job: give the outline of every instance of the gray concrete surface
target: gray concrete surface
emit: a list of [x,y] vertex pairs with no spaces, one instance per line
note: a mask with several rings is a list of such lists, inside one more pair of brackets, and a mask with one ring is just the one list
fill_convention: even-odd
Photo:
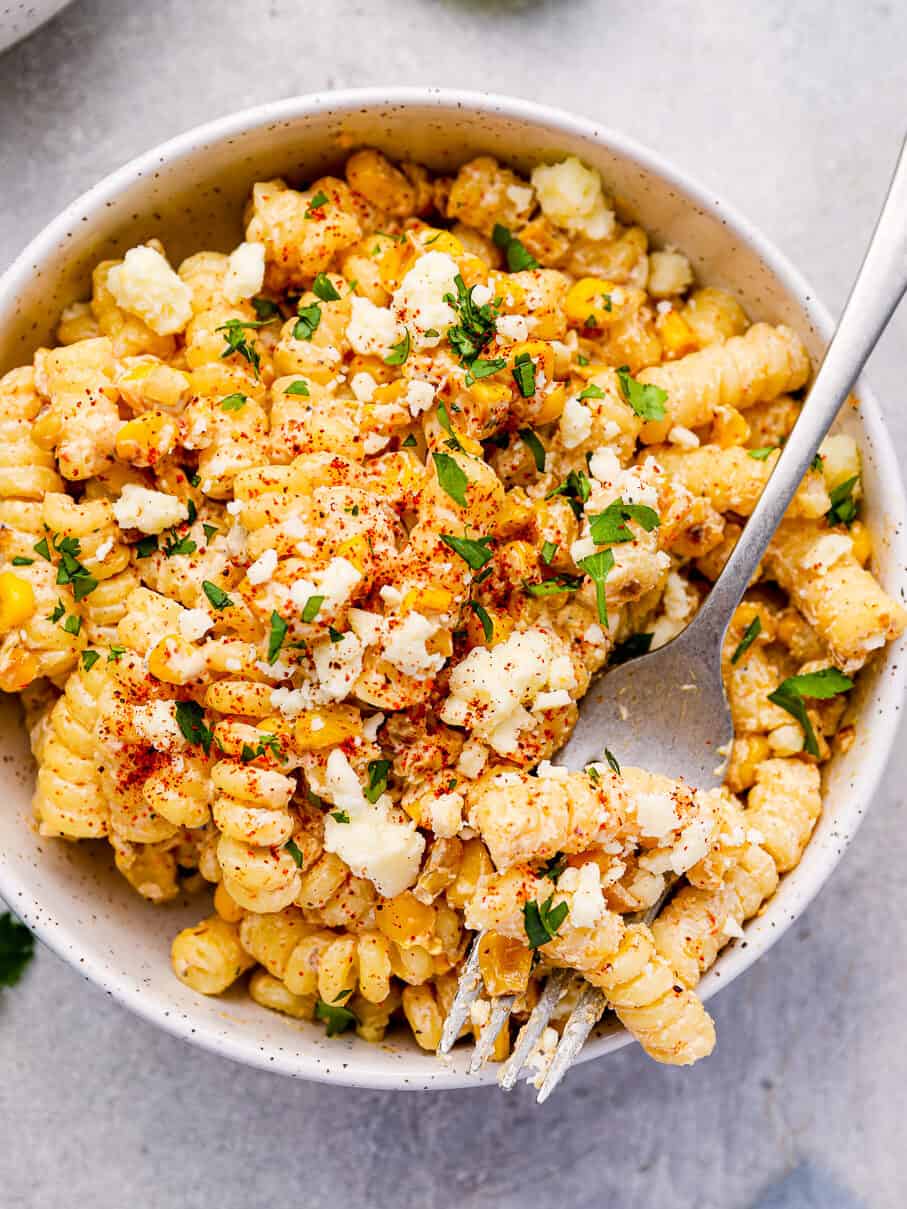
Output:
[[[413,1096],[349,1091],[287,1081],[226,1063],[163,1035],[127,1013],[43,951],[18,989],[0,996],[0,1205],[13,1209],[208,1209],[348,1207],[610,1206],[614,1209],[744,1209],[800,1163],[807,1172],[785,1205],[831,1207],[836,1197],[802,1190],[838,1187],[872,1209],[900,1209],[907,1201],[905,1120],[907,1071],[904,781],[907,774],[907,734],[871,814],[831,884],[774,951],[714,1003],[721,1043],[713,1059],[689,1072],[656,1069],[634,1048],[577,1071],[544,1112],[522,1091],[507,1099],[490,1090]],[[797,261],[831,305],[840,306],[874,218],[907,117],[907,7],[882,0],[729,0],[538,0],[334,0],[323,5],[290,0],[81,0],[0,60],[1,265],[68,200],[138,151],[209,117],[264,100],[322,88],[395,82],[487,87],[559,104],[606,121],[660,148],[744,209]],[[904,361],[907,315],[903,313],[875,356],[871,372],[905,456]]]

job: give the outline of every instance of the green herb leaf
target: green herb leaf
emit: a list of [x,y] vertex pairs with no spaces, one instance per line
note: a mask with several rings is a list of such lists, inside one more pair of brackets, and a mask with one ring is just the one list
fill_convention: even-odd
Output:
[[590,481],[584,472],[572,470],[561,484],[546,495],[546,500],[561,495],[566,497],[577,519],[582,515],[585,503],[589,498],[591,491]]
[[125,652],[125,647],[117,645],[111,645],[107,658],[107,662],[118,662]]
[[146,536],[139,540],[134,547],[137,558],[148,558],[158,550],[158,536],[153,534]]
[[48,617],[49,620],[54,623],[64,616],[66,610],[62,602],[59,598],[52,612]]
[[578,396],[578,399],[583,400],[589,398],[593,398],[600,399],[605,397],[605,393],[600,387],[593,383],[589,383]]
[[326,1036],[331,1037],[341,1034],[357,1024],[357,1018],[351,1010],[341,1005],[329,1004],[319,999],[316,1002],[316,1015],[318,1019],[323,1020],[326,1024]]
[[556,884],[567,866],[567,858],[564,853],[558,852],[543,865],[539,871],[540,875],[549,879]]
[[552,909],[553,895],[549,896],[543,903],[539,904],[534,901],[528,901],[523,905],[524,925],[530,948],[537,949],[555,938],[568,913],[569,907],[565,900]]
[[310,391],[308,385],[304,379],[297,379],[286,388],[285,393],[288,396],[295,396],[310,397]]
[[392,346],[392,350],[384,359],[384,363],[390,366],[398,366],[404,364],[410,353],[411,345],[410,334],[408,328],[404,327],[404,334],[400,341]]
[[0,918],[0,987],[11,987],[17,984],[34,954],[34,939],[29,929],[10,913],[6,912]]
[[477,358],[470,363],[465,380],[467,386],[478,380],[488,377],[506,367],[506,360],[502,358],[488,360]]
[[84,670],[88,671],[97,663],[100,658],[100,653],[95,650],[84,650],[81,655],[82,663]]
[[335,629],[333,626],[329,626],[329,636],[330,642],[335,644],[343,640],[344,634]]
[[631,635],[623,641],[615,645],[612,650],[609,662],[613,667],[645,654],[650,650],[653,637],[653,633],[641,633]]
[[775,446],[769,446],[747,450],[747,455],[751,458],[758,461],[765,461],[778,448]]
[[524,428],[519,430],[519,435],[528,448],[533,457],[534,463],[538,472],[544,473],[546,468],[547,454],[545,449],[540,439],[533,429],[529,428]]
[[223,332],[226,346],[220,357],[225,359],[235,353],[243,357],[253,368],[257,377],[260,366],[260,357],[254,345],[250,344],[245,334],[246,330],[255,330],[273,321],[273,319],[254,321],[243,321],[233,318],[216,328],[215,332]]
[[319,190],[313,195],[308,204],[305,214],[305,219],[311,219],[317,216],[314,213],[329,202],[329,198],[323,191]]
[[667,399],[667,392],[653,384],[642,384],[632,377],[627,366],[616,369],[622,392],[625,398],[635,413],[645,420],[654,421],[663,419],[665,415],[664,403]]
[[11,561],[13,566],[27,566],[32,565],[36,560],[22,556],[14,556]]
[[205,715],[203,707],[197,702],[191,700],[177,703],[175,711],[176,721],[183,736],[189,743],[202,746],[205,754],[209,754],[213,735],[212,729],[207,726],[204,721]]
[[530,595],[540,597],[575,591],[582,587],[582,578],[573,576],[561,575],[555,578],[533,583],[523,580],[524,591]]
[[260,296],[254,296],[251,301],[256,317],[259,321],[268,322],[279,317],[280,313],[278,305],[270,299]]
[[617,760],[611,751],[606,747],[604,751],[606,761],[612,770],[619,776],[621,775],[621,769]]
[[187,536],[177,539],[175,535],[165,543],[164,551],[165,557],[169,558],[178,555],[190,555],[197,551],[197,543]]
[[387,789],[388,777],[391,767],[391,761],[384,759],[379,759],[368,762],[369,783],[364,792],[367,799],[373,805]]
[[318,298],[325,302],[339,300],[341,296],[325,272],[319,272],[315,277],[312,286],[312,290]]
[[492,232],[492,239],[495,245],[505,251],[512,237],[510,229],[499,223],[495,223]]
[[245,405],[248,397],[236,391],[222,399],[220,406],[222,411],[229,412],[236,412],[242,409]]
[[40,555],[48,561],[51,561],[51,556],[48,544],[47,538],[44,537],[32,547]]
[[467,289],[460,273],[455,279],[457,295],[447,294],[443,298],[457,311],[458,323],[449,328],[447,334],[448,341],[463,365],[471,369],[475,361],[496,333],[495,316],[490,304],[476,305],[473,299],[474,286]]
[[743,654],[747,651],[761,631],[762,627],[760,618],[757,614],[748,625],[740,641],[731,657],[731,663],[735,664],[742,658]]
[[447,409],[445,404],[442,402],[438,404],[437,413],[438,421],[442,428],[448,435],[448,441],[446,442],[450,448],[458,451],[462,451],[462,446],[453,429]]
[[218,532],[218,527],[212,524],[207,523],[203,523],[202,527],[207,541],[209,544],[213,539],[213,538]]
[[597,608],[599,621],[603,626],[607,626],[608,622],[605,588],[605,581],[615,562],[613,553],[609,548],[589,556],[579,561],[577,565],[586,572],[595,582]]
[[468,477],[454,458],[446,453],[433,452],[432,456],[436,470],[440,487],[461,507],[467,506],[466,491],[469,485]]
[[588,357],[582,354],[578,354],[576,358],[577,364],[581,366],[588,366],[590,362]]
[[301,616],[303,622],[309,623],[315,620],[325,599],[324,595],[313,595],[308,598],[303,608]]
[[286,636],[288,627],[287,623],[276,610],[271,613],[267,662],[272,665],[276,662],[281,648]]
[[414,448],[418,445],[414,434],[409,433],[401,443],[401,448]]
[[829,699],[852,688],[854,682],[833,666],[818,671],[789,677],[773,692],[767,695],[769,700],[792,715],[800,724],[804,732],[805,748],[808,754],[818,757],[819,751],[817,739],[807,712],[804,698]]
[[539,268],[539,263],[526,248],[522,241],[515,237],[511,237],[506,249],[506,257],[508,268],[511,272],[517,272]]
[[550,540],[545,540],[541,548],[541,559],[546,565],[550,565],[558,549],[558,545]]
[[331,811],[331,817],[340,824],[350,824],[350,816],[345,810]]
[[302,867],[304,859],[301,851],[292,838],[284,845],[284,849],[291,855],[297,867]]
[[220,610],[232,606],[234,602],[224,590],[210,581],[204,580],[202,583],[203,590],[208,600],[215,609]]
[[641,526],[645,532],[650,532],[659,526],[660,518],[655,510],[645,505],[627,504],[621,499],[617,499],[607,506],[604,511],[589,517],[591,535],[596,545],[602,545],[632,541],[635,536],[625,522],[632,520]]
[[62,625],[62,629],[71,635],[76,636],[80,633],[82,621],[81,617],[73,615],[68,615],[65,619]]
[[489,546],[492,538],[471,539],[442,533],[441,540],[456,553],[474,570],[479,570],[493,557],[493,553]]
[[469,600],[468,604],[478,618],[481,624],[485,640],[489,642],[493,639],[494,631],[493,623],[486,609],[478,602],[474,600]]
[[319,303],[314,303],[299,308],[297,321],[294,326],[292,335],[295,339],[307,342],[311,341],[321,322],[321,311]]
[[519,354],[515,359],[512,371],[512,376],[523,398],[528,398],[535,394],[536,387],[535,376],[536,367],[529,354],[524,352]]
[[831,491],[829,495],[831,506],[825,517],[831,525],[843,524],[849,526],[856,519],[858,511],[858,505],[853,496],[853,491],[859,480],[859,476],[853,476],[840,484]]

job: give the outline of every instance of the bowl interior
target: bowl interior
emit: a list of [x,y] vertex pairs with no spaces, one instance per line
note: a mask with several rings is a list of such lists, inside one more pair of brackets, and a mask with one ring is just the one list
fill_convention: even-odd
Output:
[[[752,318],[789,323],[799,331],[816,357],[829,330],[827,317],[786,262],[740,219],[657,158],[618,136],[563,114],[500,98],[398,90],[298,99],[228,118],[179,138],[119,171],[69,207],[25,252],[0,282],[0,371],[20,363],[51,336],[61,307],[88,294],[93,264],[153,236],[161,237],[173,262],[200,249],[228,250],[240,242],[243,205],[251,183],[280,174],[296,183],[341,166],[350,150],[364,143],[446,172],[475,154],[490,153],[522,170],[571,152],[598,168],[621,209],[639,221],[658,243],[673,243],[690,255],[700,281],[734,290]],[[15,702],[3,702],[0,783],[9,805],[0,816],[0,894],[55,950],[135,1010],[179,1035],[243,1061],[288,1074],[377,1087],[461,1086],[467,1082],[463,1052],[441,1062],[400,1036],[378,1047],[348,1037],[327,1042],[319,1025],[301,1025],[258,1007],[239,994],[215,1000],[198,996],[178,982],[169,969],[169,945],[176,930],[207,912],[204,899],[155,908],[141,901],[112,869],[106,845],[72,845],[40,838],[29,828],[32,769]],[[777,939],[826,879],[858,824],[893,740],[904,683],[896,650],[889,650],[862,681],[857,709],[866,722],[852,750],[828,768],[825,812],[800,867],[786,878],[765,913],[747,927],[746,943],[730,946],[702,985],[706,996],[732,979]],[[861,408],[847,408],[840,425],[857,435],[863,449],[868,518],[877,539],[876,569],[890,592],[904,591],[907,550],[897,522],[904,512],[898,469],[876,406],[863,390]],[[589,1042],[582,1056],[593,1057],[627,1042],[623,1031],[611,1029]]]

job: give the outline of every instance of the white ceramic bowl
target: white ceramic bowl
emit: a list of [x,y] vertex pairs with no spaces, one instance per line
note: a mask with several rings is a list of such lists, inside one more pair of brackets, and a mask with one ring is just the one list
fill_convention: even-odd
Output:
[[0,0],[0,52],[12,45],[37,29],[68,4],[72,0]]
[[[658,241],[676,243],[691,256],[700,280],[735,291],[753,319],[788,322],[800,332],[816,357],[831,331],[829,318],[799,274],[746,220],[652,152],[591,122],[523,101],[486,95],[418,89],[343,92],[288,100],[230,116],[189,132],[136,159],[73,203],[31,243],[0,281],[0,370],[18,364],[51,335],[62,306],[89,293],[89,272],[96,261],[155,235],[163,239],[174,262],[197,249],[229,249],[238,242],[243,201],[251,182],[280,174],[303,180],[340,165],[349,149],[365,143],[448,171],[476,153],[491,153],[527,172],[534,163],[573,153],[600,170],[609,189]],[[0,816],[0,893],[50,947],[127,1006],[178,1036],[245,1063],[305,1078],[383,1088],[458,1087],[495,1077],[490,1069],[479,1080],[466,1078],[464,1052],[443,1063],[401,1037],[376,1047],[350,1037],[326,1041],[320,1025],[302,1025],[256,1006],[241,994],[209,1000],[180,985],[169,969],[169,945],[175,931],[205,912],[197,900],[159,909],[144,903],[110,867],[107,845],[74,845],[38,838],[28,826],[32,770],[14,702],[5,703],[0,786],[7,804]],[[746,928],[746,942],[729,947],[701,985],[706,998],[731,981],[767,950],[806,906],[833,870],[872,798],[894,739],[904,692],[904,653],[890,648],[861,682],[858,710],[862,722],[853,749],[828,767],[825,812],[800,866],[786,878],[765,913]],[[904,589],[907,541],[898,523],[906,514],[898,466],[877,406],[863,389],[860,412],[849,409],[841,424],[858,436],[863,450],[868,518],[877,539],[876,568],[890,593]],[[628,1042],[628,1035],[616,1029],[590,1040],[581,1057],[598,1057]]]

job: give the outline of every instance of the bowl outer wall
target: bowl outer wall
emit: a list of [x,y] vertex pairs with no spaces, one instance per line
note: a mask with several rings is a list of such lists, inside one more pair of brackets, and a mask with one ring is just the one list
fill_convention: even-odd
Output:
[[[522,100],[447,90],[399,88],[330,93],[282,101],[223,118],[190,131],[138,157],[79,198],[35,238],[0,279],[0,369],[20,363],[51,336],[61,306],[87,295],[92,264],[160,233],[174,262],[201,248],[229,249],[241,238],[238,217],[250,182],[280,173],[295,181],[340,166],[351,148],[367,143],[447,170],[471,155],[488,151],[527,171],[533,163],[573,152],[599,169],[620,205],[639,218],[658,244],[674,243],[690,255],[700,280],[736,291],[752,317],[792,323],[817,358],[832,329],[831,319],[797,271],[747,220],[650,150],[591,121]],[[6,750],[0,782],[18,807],[0,818],[0,894],[51,948],[128,1007],[176,1035],[241,1062],[301,1077],[368,1087],[408,1089],[457,1087],[492,1081],[494,1070],[468,1078],[462,1051],[442,1062],[399,1040],[375,1047],[354,1038],[326,1041],[320,1031],[265,1012],[237,994],[213,1001],[200,998],[176,981],[165,958],[173,932],[198,918],[198,906],[186,903],[154,912],[125,886],[98,851],[41,839],[25,829],[32,772],[14,705],[4,707]],[[731,981],[776,941],[829,877],[874,794],[896,734],[904,692],[903,643],[888,650],[860,687],[860,711],[873,725],[862,727],[848,755],[836,758],[827,778],[825,813],[798,869],[786,877],[764,914],[747,926],[745,941],[729,947],[700,986],[705,998]],[[904,497],[899,468],[878,407],[862,384],[860,412],[848,408],[840,426],[859,435],[863,453],[869,517],[877,541],[876,566],[888,590],[904,597],[907,544],[903,529]],[[583,1061],[628,1043],[628,1034],[614,1028],[585,1046]]]

